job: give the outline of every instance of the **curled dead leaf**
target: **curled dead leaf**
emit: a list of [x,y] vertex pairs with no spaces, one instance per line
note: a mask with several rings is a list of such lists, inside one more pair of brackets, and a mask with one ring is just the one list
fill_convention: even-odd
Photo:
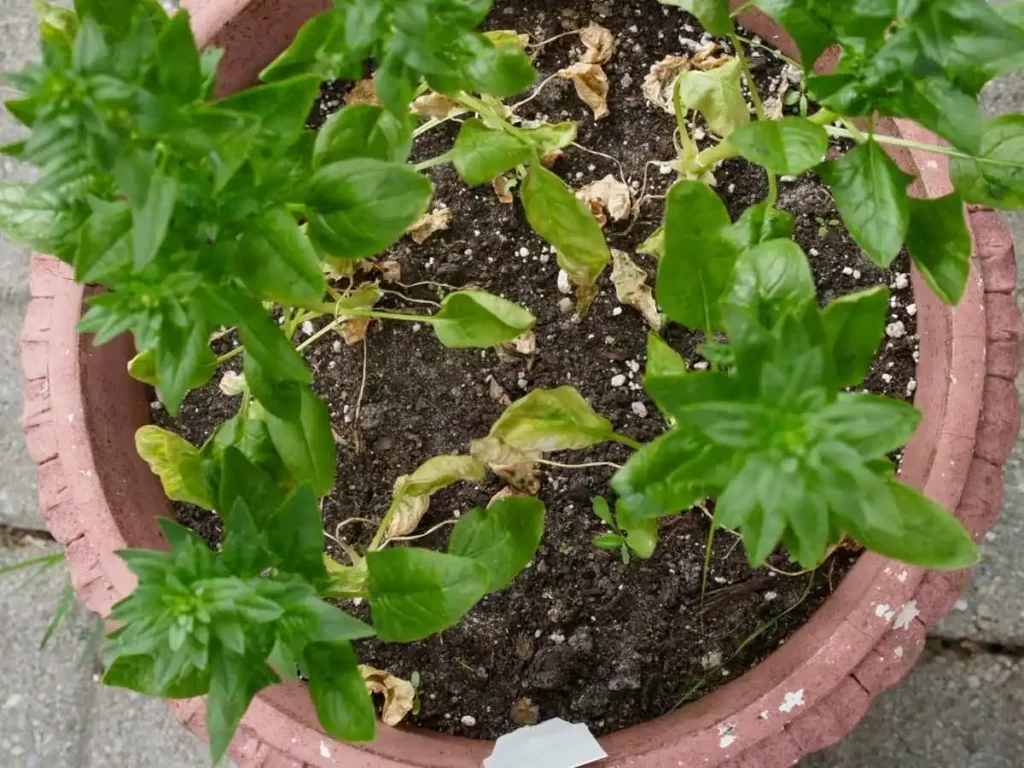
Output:
[[610,114],[607,104],[607,99],[609,88],[607,76],[600,65],[579,62],[556,72],[556,76],[561,79],[573,81],[578,96],[592,109],[595,119],[600,119]]
[[610,174],[602,179],[588,184],[576,192],[576,197],[588,205],[600,224],[604,226],[609,218],[614,221],[621,221],[630,217],[633,210],[632,197],[628,186],[614,176]]
[[562,149],[555,149],[543,155],[540,159],[542,165],[546,168],[551,169],[557,161],[563,154]]
[[724,53],[718,55],[721,49],[716,42],[710,42],[705,46],[691,56],[691,61],[693,68],[703,71],[709,71],[726,64],[734,58]]
[[498,176],[492,180],[492,186],[497,197],[500,203],[511,205],[514,199],[511,190],[515,183],[505,176]]
[[787,79],[782,78],[776,94],[766,97],[763,104],[766,118],[772,120],[778,120],[783,117],[784,101],[785,97],[789,90],[790,83]]
[[458,481],[482,481],[487,473],[483,462],[472,456],[458,455],[438,455],[430,458],[410,474],[401,476],[395,481],[390,510],[391,518],[386,535],[390,538],[409,535],[416,528],[429,506],[430,495]]
[[422,244],[433,234],[448,228],[453,218],[453,213],[451,209],[446,207],[437,209],[426,214],[419,219],[409,228],[408,233],[413,241],[417,244]]
[[221,392],[227,396],[231,397],[239,395],[245,391],[246,385],[244,375],[233,371],[225,372],[218,385]]
[[324,261],[324,271],[325,277],[329,280],[338,280],[351,277],[355,272],[359,262],[351,259],[331,259],[329,258]]
[[642,85],[642,93],[647,100],[669,114],[674,114],[673,103],[673,90],[675,82],[680,74],[691,69],[692,65],[690,58],[686,56],[669,55],[660,61],[652,65]]
[[415,689],[411,682],[398,677],[388,672],[366,665],[359,665],[359,671],[363,678],[367,691],[371,694],[383,695],[384,699],[381,719],[387,726],[397,726],[413,708],[416,695]]
[[344,101],[346,105],[361,104],[367,104],[376,106],[380,104],[376,94],[375,85],[373,78],[367,78],[356,83],[354,87],[344,96]]
[[511,399],[507,392],[493,375],[489,375],[486,380],[488,387],[488,392],[491,399],[504,406],[511,405]]
[[527,452],[521,451],[506,443],[499,436],[489,436],[484,438],[472,440],[470,452],[473,457],[490,468],[500,478],[519,491],[533,496],[539,491],[540,483],[537,474],[536,460],[542,456],[539,452]]
[[592,22],[580,31],[580,38],[586,49],[581,59],[583,63],[602,64],[608,61],[614,53],[615,45],[614,37],[610,30],[598,24]]
[[367,262],[367,266],[371,269],[381,273],[385,280],[389,282],[397,283],[401,282],[402,276],[401,267],[400,263],[394,260],[386,259]]
[[537,346],[535,332],[531,330],[519,336],[511,342],[517,352],[525,356],[531,356],[535,354]]
[[442,119],[467,110],[460,103],[445,95],[435,92],[429,92],[415,99],[412,104],[412,110],[415,114]]
[[611,277],[619,301],[635,308],[642,314],[654,331],[660,331],[662,323],[651,288],[646,283],[647,273],[635,264],[627,253],[612,248],[613,267]]

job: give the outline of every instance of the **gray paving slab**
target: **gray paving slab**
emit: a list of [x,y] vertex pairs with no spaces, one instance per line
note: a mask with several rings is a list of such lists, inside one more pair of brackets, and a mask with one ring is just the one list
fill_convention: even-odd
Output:
[[877,698],[861,727],[837,746],[801,761],[800,768],[865,768],[869,766],[909,768],[1020,768],[1024,763],[1024,729],[1021,725],[1024,708],[1024,660],[1000,655],[983,654],[972,656],[943,652],[932,656],[917,667],[903,684]]
[[[42,528],[42,520],[37,510],[34,467],[24,451],[19,430],[6,427],[19,424],[22,407],[22,381],[17,352],[17,343],[28,298],[28,254],[0,234],[0,424],[5,426],[0,432],[0,522],[30,528]],[[37,54],[37,36],[30,0],[0,0],[0,72],[16,70]],[[4,109],[0,109],[0,145],[15,141],[23,135],[23,130]],[[0,157],[0,182],[28,179],[30,174],[28,169],[9,158]],[[0,99],[11,95],[0,85]]]

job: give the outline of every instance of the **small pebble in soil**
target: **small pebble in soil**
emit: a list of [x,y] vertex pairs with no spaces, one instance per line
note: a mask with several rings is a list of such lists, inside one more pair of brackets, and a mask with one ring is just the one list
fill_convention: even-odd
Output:
[[460,721],[464,726],[468,727],[472,727],[476,725],[476,718],[470,715],[465,715],[461,717]]
[[906,335],[906,330],[903,321],[896,321],[889,324],[885,327],[885,332],[888,337],[894,339],[899,339]]
[[909,286],[909,282],[908,275],[904,273],[900,273],[895,277],[894,287],[898,290],[905,290]]
[[911,316],[915,316],[917,311],[916,304],[911,303],[905,307],[907,314]]
[[624,385],[626,381],[626,376],[622,374],[617,374],[610,379],[611,386],[616,387],[620,387]]

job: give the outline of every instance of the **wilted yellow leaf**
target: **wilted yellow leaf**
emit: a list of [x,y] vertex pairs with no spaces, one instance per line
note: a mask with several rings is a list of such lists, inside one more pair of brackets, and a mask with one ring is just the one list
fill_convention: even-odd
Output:
[[731,61],[732,57],[726,54],[716,55],[721,50],[716,42],[710,42],[705,46],[691,56],[691,61],[693,68],[703,71],[708,71],[724,65]]
[[373,78],[368,78],[358,82],[344,97],[344,101],[346,105],[360,104],[379,105],[380,103],[376,95],[375,84]]
[[497,435],[471,441],[470,454],[479,461],[485,464],[503,480],[519,491],[534,496],[539,490],[540,484],[537,475],[536,459],[541,457],[541,452],[527,452],[521,451],[506,443]]
[[486,38],[499,47],[511,45],[517,45],[523,48],[529,43],[530,37],[527,33],[520,33],[515,30],[492,30],[483,33]]
[[497,176],[492,181],[492,186],[500,203],[505,204],[512,204],[514,199],[511,190],[515,184],[505,176]]
[[413,241],[418,244],[425,242],[432,234],[447,229],[452,221],[453,213],[450,208],[439,208],[426,214],[419,219],[409,228],[408,233]]
[[218,385],[221,392],[227,396],[231,397],[239,395],[245,391],[246,385],[244,375],[233,371],[225,372]]
[[578,96],[592,109],[595,119],[600,119],[610,114],[607,104],[607,99],[609,88],[607,76],[600,65],[581,62],[559,70],[555,75],[561,79],[572,80]]
[[363,678],[368,692],[372,694],[379,694],[384,696],[384,702],[382,710],[382,721],[389,726],[397,726],[413,708],[416,694],[415,689],[411,683],[388,672],[366,665],[359,665],[359,671]]
[[629,217],[633,211],[632,197],[628,186],[614,176],[610,174],[600,180],[590,183],[576,192],[576,197],[589,205],[599,223],[603,226],[609,217],[614,221],[621,221]]
[[611,277],[616,290],[617,297],[620,302],[634,307],[642,314],[654,331],[660,331],[662,324],[651,289],[646,283],[647,273],[635,264],[627,253],[612,248],[613,267]]
[[680,74],[691,69],[692,65],[689,56],[668,55],[662,60],[651,66],[649,73],[645,78],[642,88],[643,95],[650,102],[670,114],[674,114],[673,103],[673,90],[675,82]]
[[610,30],[598,24],[592,22],[580,32],[580,38],[586,49],[581,61],[585,63],[596,64],[602,64],[608,61],[614,52],[615,45],[614,37]]
[[340,328],[340,332],[346,344],[351,345],[361,342],[365,339],[368,330],[373,318],[365,317],[352,317],[344,322]]
[[429,499],[432,494],[456,482],[464,480],[478,482],[483,480],[486,474],[486,466],[473,456],[457,455],[438,455],[427,460],[411,474],[401,476],[395,481],[390,511],[392,516],[387,532],[387,537],[406,536],[414,530],[429,507]]
[[438,118],[445,118],[455,114],[467,111],[459,102],[441,93],[430,92],[415,99],[412,104],[412,111],[419,115]]

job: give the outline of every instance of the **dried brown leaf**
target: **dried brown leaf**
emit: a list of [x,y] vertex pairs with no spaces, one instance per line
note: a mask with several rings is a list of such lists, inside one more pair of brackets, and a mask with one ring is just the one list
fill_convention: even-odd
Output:
[[648,101],[670,114],[674,114],[673,101],[673,91],[675,83],[680,74],[691,69],[692,65],[689,56],[668,55],[662,60],[652,65],[648,74],[645,78],[642,88],[643,95]]
[[522,355],[529,356],[535,355],[537,346],[535,332],[531,330],[519,336],[511,342],[516,350]]
[[586,49],[581,59],[583,63],[602,64],[608,61],[614,53],[615,47],[614,37],[611,31],[600,25],[593,22],[580,31],[580,38]]
[[492,180],[492,186],[500,203],[511,205],[514,199],[511,191],[513,184],[506,176],[498,176]]
[[505,498],[524,495],[510,486],[505,486],[492,496],[489,501],[487,507],[492,506],[499,501]]
[[692,55],[691,59],[692,67],[703,71],[710,71],[726,64],[734,58],[726,54],[716,55],[721,50],[716,42],[711,42]]
[[539,708],[528,698],[522,698],[515,701],[512,706],[510,712],[510,718],[517,726],[526,726],[535,725],[539,720]]
[[511,399],[507,392],[493,375],[489,375],[486,380],[488,387],[488,392],[491,399],[504,406],[511,405]]
[[408,535],[414,531],[429,508],[430,500],[430,495],[407,496],[396,501],[392,517],[386,534],[389,538]]
[[388,672],[366,665],[359,665],[359,671],[363,678],[368,693],[383,695],[384,699],[381,719],[388,726],[397,726],[413,708],[416,695],[416,691],[411,682],[398,677]]
[[539,491],[540,483],[537,474],[536,459],[541,458],[539,453],[521,451],[509,445],[495,435],[471,441],[470,454],[482,463],[487,465],[500,478],[519,491],[533,496]]
[[232,397],[242,394],[245,390],[246,386],[244,374],[240,374],[234,371],[225,372],[218,385],[221,392],[227,396]]
[[385,259],[369,262],[369,267],[381,273],[385,280],[389,282],[397,283],[401,282],[402,276],[401,267],[400,263],[394,260]]
[[565,80],[572,80],[578,96],[592,109],[595,119],[600,119],[610,114],[607,104],[607,99],[609,88],[607,76],[600,65],[579,62],[557,72],[555,76]]
[[366,317],[352,317],[344,322],[339,330],[342,337],[347,345],[353,345],[363,341],[366,337],[372,318]]
[[653,330],[660,331],[662,323],[651,288],[646,284],[647,273],[635,264],[627,253],[612,248],[613,267],[611,277],[616,290],[617,297],[620,302],[631,306],[639,310]]
[[540,159],[542,165],[547,169],[551,169],[557,161],[563,154],[562,149],[555,149],[543,155]]
[[426,214],[419,219],[409,228],[408,233],[413,241],[417,244],[422,244],[433,234],[448,228],[453,218],[453,211],[449,208],[439,208]]
[[628,186],[614,176],[610,174],[602,179],[588,184],[576,192],[576,197],[588,205],[602,227],[609,217],[612,221],[621,221],[630,217],[633,210],[632,197]]
[[429,92],[415,99],[412,104],[413,113],[424,116],[442,119],[467,110],[460,103],[445,95],[435,92]]
[[373,78],[367,78],[356,83],[354,87],[345,95],[344,99],[345,105],[362,104],[367,104],[376,106],[380,104],[376,94],[375,85]]

